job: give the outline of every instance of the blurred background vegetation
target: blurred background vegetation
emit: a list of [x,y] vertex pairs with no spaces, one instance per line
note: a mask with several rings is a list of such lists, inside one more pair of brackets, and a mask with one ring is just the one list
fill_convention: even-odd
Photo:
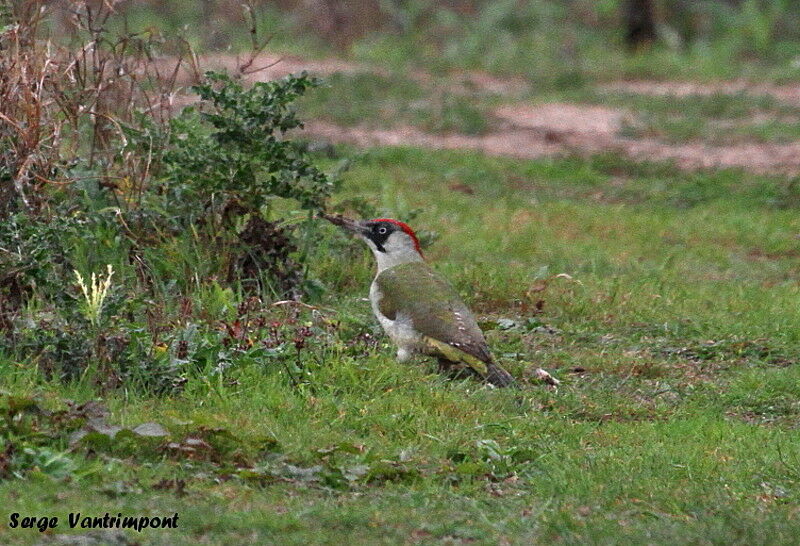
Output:
[[450,0],[442,2],[427,0],[324,0],[278,1],[250,0],[245,5],[235,0],[206,0],[195,2],[132,1],[115,3],[115,7],[124,17],[118,21],[132,31],[152,31],[170,35],[183,34],[198,51],[241,50],[250,46],[246,11],[255,11],[261,31],[273,36],[273,48],[308,54],[338,54],[357,60],[377,62],[393,67],[415,65],[443,69],[481,69],[500,74],[518,74],[543,83],[574,85],[588,78],[700,76],[706,78],[739,76],[770,67],[775,78],[795,77],[800,71],[800,5],[790,0]]

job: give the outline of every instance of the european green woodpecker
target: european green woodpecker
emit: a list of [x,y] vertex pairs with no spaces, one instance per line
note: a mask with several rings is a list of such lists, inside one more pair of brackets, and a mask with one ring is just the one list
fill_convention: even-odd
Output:
[[372,251],[377,261],[377,273],[370,287],[370,299],[373,311],[380,324],[397,347],[397,359],[406,362],[415,352],[439,358],[440,369],[450,372],[462,370],[482,378],[489,383],[498,387],[505,387],[514,383],[514,377],[494,362],[483,334],[472,314],[451,285],[424,261],[416,233],[406,224],[396,220],[383,218],[366,221],[356,221],[337,216],[324,215],[326,219],[363,239]]

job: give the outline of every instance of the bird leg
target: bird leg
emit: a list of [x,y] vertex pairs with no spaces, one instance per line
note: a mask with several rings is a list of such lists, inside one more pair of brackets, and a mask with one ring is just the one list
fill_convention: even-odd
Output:
[[463,363],[450,361],[442,357],[438,357],[438,372],[452,379],[456,379],[475,378],[481,380],[484,378],[475,370],[469,366]]

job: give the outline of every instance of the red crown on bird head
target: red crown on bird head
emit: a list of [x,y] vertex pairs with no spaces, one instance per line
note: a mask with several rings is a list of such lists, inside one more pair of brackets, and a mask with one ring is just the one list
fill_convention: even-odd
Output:
[[394,224],[402,229],[402,231],[410,236],[414,244],[415,250],[422,256],[420,244],[417,236],[411,227],[405,223],[394,219],[386,218],[380,218],[371,220],[371,222],[386,222]]

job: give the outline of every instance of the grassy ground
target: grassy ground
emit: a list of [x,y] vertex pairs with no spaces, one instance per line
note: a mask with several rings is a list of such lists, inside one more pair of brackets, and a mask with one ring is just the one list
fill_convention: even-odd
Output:
[[415,126],[427,132],[474,135],[500,130],[502,126],[492,115],[493,109],[503,105],[519,105],[526,100],[532,109],[551,102],[596,105],[617,109],[625,113],[625,119],[617,134],[630,139],[651,138],[674,144],[692,142],[726,146],[735,143],[785,143],[795,141],[800,135],[800,108],[767,95],[751,94],[744,92],[700,94],[651,96],[629,92],[604,89],[600,86],[589,85],[567,90],[541,90],[522,84],[515,94],[509,95],[478,88],[456,75],[434,79],[425,72],[394,72],[386,74],[366,70],[350,74],[338,72],[325,78],[323,87],[302,100],[300,106],[305,117],[329,121],[339,125],[386,129],[403,126]]
[[[261,292],[230,278],[242,225],[227,226],[205,208],[185,224],[157,223],[174,212],[133,207],[129,217],[114,212],[136,193],[122,179],[114,191],[104,191],[76,169],[56,217],[66,224],[43,226],[26,249],[0,248],[0,259],[18,255],[19,270],[0,270],[0,295],[21,272],[28,276],[28,299],[13,313],[0,349],[0,498],[7,499],[0,544],[35,544],[66,532],[104,543],[455,544],[603,543],[792,544],[800,531],[800,329],[798,178],[760,176],[736,170],[681,171],[668,164],[635,163],[610,154],[525,161],[415,148],[323,148],[314,161],[330,171],[352,162],[331,205],[352,215],[400,217],[419,230],[429,262],[451,280],[477,314],[496,357],[523,384],[520,391],[493,390],[475,382],[444,380],[427,359],[399,365],[365,301],[374,266],[366,248],[325,224],[301,248],[310,254],[306,306],[282,303],[266,281]],[[795,141],[800,110],[775,98],[737,94],[656,97],[606,89],[600,83],[621,78],[746,78],[772,82],[797,77],[796,44],[762,45],[775,57],[763,61],[748,43],[759,28],[733,25],[722,39],[628,53],[614,31],[574,31],[557,5],[526,3],[526,10],[553,8],[555,14],[519,12],[516,2],[497,2],[468,20],[440,14],[434,41],[409,13],[395,14],[407,30],[361,37],[337,53],[379,68],[336,74],[299,102],[302,118],[378,128],[412,124],[429,132],[479,134],[503,129],[491,112],[499,105],[556,102],[603,105],[633,113],[622,136],[715,143]],[[68,513],[179,517],[177,530],[101,531],[68,528]],[[108,263],[115,271],[106,311],[91,325],[77,312],[83,299],[71,270],[102,272]],[[258,19],[275,49],[322,56],[335,54],[274,12]],[[129,22],[135,31],[166,24],[169,33],[210,16],[174,5],[169,13],[131,7]],[[198,48],[248,48],[242,18],[232,18],[213,33],[184,29]],[[464,69],[514,77],[515,91],[505,94],[466,83]],[[27,516],[58,516],[59,526],[46,532],[9,526],[14,512]],[[301,226],[306,214],[271,199],[263,210]],[[529,373],[540,365],[563,382],[557,392],[535,382]],[[125,147],[124,163],[136,164],[138,150]],[[117,335],[126,359],[110,358]]]
[[679,97],[669,95],[661,96],[646,96],[629,93],[590,93],[587,98],[589,102],[626,109],[636,116],[625,134],[632,138],[653,137],[675,143],[698,140],[720,145],[738,142],[790,142],[798,139],[798,108],[794,105],[783,103],[767,95],[752,95],[744,93],[716,93],[705,96],[691,95]]
[[325,79],[322,87],[301,101],[301,110],[307,117],[328,120],[343,126],[363,125],[383,128],[401,125],[413,125],[431,132],[452,132],[473,135],[485,132],[489,128],[488,109],[499,102],[498,96],[469,89],[448,90],[438,86],[433,82],[420,83],[400,73],[382,75],[371,72],[361,72],[354,74],[336,73]]
[[[102,396],[107,423],[127,427],[154,421],[165,427],[168,437],[89,437],[71,449],[62,419],[19,409],[31,396],[42,409],[64,410],[67,399],[80,403],[98,398],[89,382],[66,384],[45,381],[33,366],[0,357],[3,390],[19,398],[5,402],[19,437],[44,436],[29,456],[33,474],[0,483],[10,514],[59,516],[58,532],[66,532],[68,512],[179,515],[179,530],[146,530],[128,537],[154,544],[270,542],[279,543],[458,543],[603,542],[791,543],[798,532],[800,473],[798,374],[797,202],[790,181],[732,172],[679,173],[666,166],[633,164],[610,158],[516,161],[412,149],[378,149],[358,154],[340,199],[374,196],[365,206],[412,221],[436,241],[425,250],[430,261],[452,280],[479,314],[497,358],[520,378],[533,366],[544,366],[564,382],[557,393],[533,384],[518,392],[487,389],[473,382],[446,381],[434,374],[431,363],[398,364],[374,325],[364,301],[373,264],[366,252],[330,231],[331,247],[320,252],[314,271],[330,289],[317,312],[304,311],[294,317],[329,335],[297,365],[306,372],[299,384],[268,359],[242,350],[223,374],[192,373],[182,395],[157,397],[132,390],[109,390]],[[34,543],[42,539],[38,531],[1,527],[2,543]]]

